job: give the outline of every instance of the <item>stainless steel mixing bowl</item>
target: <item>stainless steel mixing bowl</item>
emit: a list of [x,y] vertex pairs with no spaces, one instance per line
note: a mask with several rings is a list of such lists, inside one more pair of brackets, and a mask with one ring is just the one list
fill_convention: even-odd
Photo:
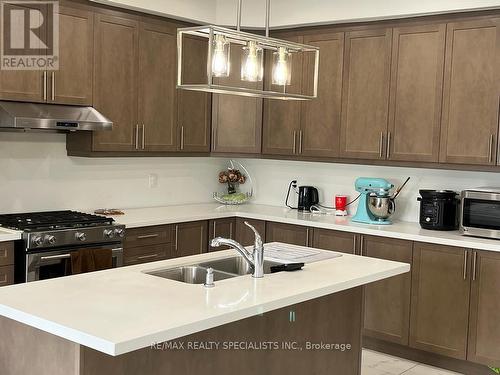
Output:
[[391,217],[395,210],[395,200],[391,197],[369,196],[368,207],[370,211],[378,220],[382,221],[387,219]]

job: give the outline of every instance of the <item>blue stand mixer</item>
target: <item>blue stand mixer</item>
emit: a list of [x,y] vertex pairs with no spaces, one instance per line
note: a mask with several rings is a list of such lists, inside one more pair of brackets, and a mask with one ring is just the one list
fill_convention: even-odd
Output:
[[360,194],[360,201],[355,215],[352,219],[353,222],[357,222],[380,225],[387,225],[392,223],[389,219],[395,211],[395,203],[394,199],[404,185],[401,186],[393,197],[390,195],[390,190],[395,186],[383,178],[376,178],[360,177],[355,182],[355,188]]

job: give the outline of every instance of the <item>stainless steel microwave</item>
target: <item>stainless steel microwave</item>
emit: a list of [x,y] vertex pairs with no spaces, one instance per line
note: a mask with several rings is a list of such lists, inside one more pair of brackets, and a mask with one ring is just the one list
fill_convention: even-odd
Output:
[[461,197],[460,232],[464,235],[500,239],[500,187],[484,187],[475,189],[462,191]]

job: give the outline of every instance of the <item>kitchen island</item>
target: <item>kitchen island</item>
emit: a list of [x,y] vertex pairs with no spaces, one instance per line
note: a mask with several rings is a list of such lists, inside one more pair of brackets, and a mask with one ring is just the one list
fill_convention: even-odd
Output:
[[407,272],[411,267],[407,264],[346,254],[308,264],[301,271],[270,274],[259,280],[247,275],[216,281],[215,287],[209,288],[154,276],[150,272],[235,256],[233,249],[217,252],[98,272],[11,286],[0,289],[0,373],[4,375],[33,373],[57,375],[142,374],[191,374],[199,371],[206,374],[286,374],[327,374],[334,368],[344,375],[359,374],[361,347],[362,305],[363,285]]

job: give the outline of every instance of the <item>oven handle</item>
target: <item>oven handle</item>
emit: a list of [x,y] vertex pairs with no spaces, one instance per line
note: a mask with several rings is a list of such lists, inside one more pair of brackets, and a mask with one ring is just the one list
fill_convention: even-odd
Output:
[[[49,256],[42,256],[40,257],[40,261],[58,260],[67,259],[71,257],[71,255],[70,253],[66,253],[66,254],[55,255]],[[113,257],[117,257],[118,255],[119,254],[123,252],[123,248],[115,248],[113,249],[112,250],[112,255]]]

